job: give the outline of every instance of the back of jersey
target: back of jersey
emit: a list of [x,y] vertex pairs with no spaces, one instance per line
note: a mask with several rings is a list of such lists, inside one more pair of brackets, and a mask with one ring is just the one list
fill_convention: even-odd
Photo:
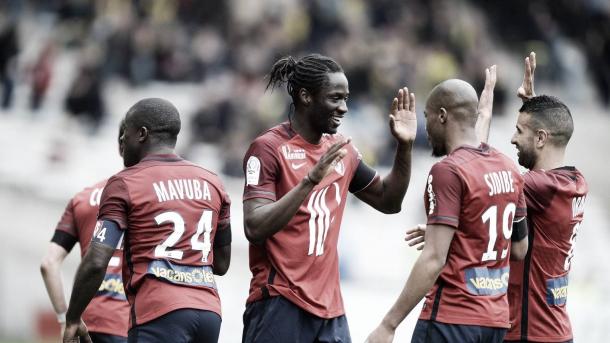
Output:
[[483,144],[478,148],[463,146],[455,150],[445,159],[433,166],[429,175],[424,198],[428,217],[428,224],[440,224],[450,226],[456,230],[450,246],[446,263],[435,285],[428,294],[420,318],[447,323],[509,328],[507,292],[509,272],[509,260],[513,219],[525,216],[525,202],[523,194],[523,181],[513,161],[487,145]]
[[123,271],[127,294],[133,309],[131,321],[132,325],[146,322],[179,308],[193,308],[214,311],[220,315],[220,304],[212,270],[213,258],[213,245],[219,222],[228,222],[230,201],[218,176],[175,155],[156,155],[148,157],[135,166],[127,169],[113,177],[109,182],[103,196],[108,201],[123,199],[126,204],[123,215],[115,215],[116,211],[107,206],[103,198],[100,218],[114,220],[126,230],[124,240],[125,261]]
[[507,335],[513,339],[541,341],[565,341],[572,338],[572,331],[566,307],[568,284],[568,277],[574,252],[574,244],[583,218],[585,201],[588,191],[588,186],[582,174],[573,167],[564,167],[547,171],[541,170],[531,171],[525,174],[525,192],[528,209],[528,222],[530,230],[530,250],[524,261],[511,261],[512,272],[510,277],[509,296],[511,307],[511,329]]

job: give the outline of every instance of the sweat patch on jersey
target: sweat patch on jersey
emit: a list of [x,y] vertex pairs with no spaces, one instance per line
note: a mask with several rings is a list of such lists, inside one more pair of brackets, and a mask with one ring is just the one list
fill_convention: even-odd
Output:
[[174,284],[187,286],[217,288],[211,266],[197,266],[177,265],[165,260],[154,260],[148,265],[147,274]]
[[565,304],[567,300],[568,277],[567,275],[562,277],[551,279],[546,280],[546,293],[547,304],[553,306],[560,306]]
[[105,296],[113,298],[119,300],[126,301],[127,299],[125,293],[121,275],[117,274],[106,274],[95,296]]
[[505,294],[507,291],[509,276],[509,266],[498,269],[492,269],[484,267],[471,268],[465,270],[465,282],[470,293],[474,295],[494,295]]
[[259,159],[255,156],[250,156],[247,162],[246,167],[246,185],[258,185],[260,177],[261,163]]

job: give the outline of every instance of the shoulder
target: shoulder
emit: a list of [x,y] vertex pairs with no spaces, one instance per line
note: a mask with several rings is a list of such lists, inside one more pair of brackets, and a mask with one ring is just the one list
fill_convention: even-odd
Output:
[[286,123],[282,123],[271,128],[267,130],[253,140],[250,147],[257,146],[262,146],[270,148],[278,148],[282,144],[290,139],[290,130],[286,127]]
[[74,205],[78,203],[84,202],[88,203],[94,194],[92,193],[97,193],[98,197],[106,185],[109,179],[104,179],[92,185],[86,187],[74,195],[70,202]]

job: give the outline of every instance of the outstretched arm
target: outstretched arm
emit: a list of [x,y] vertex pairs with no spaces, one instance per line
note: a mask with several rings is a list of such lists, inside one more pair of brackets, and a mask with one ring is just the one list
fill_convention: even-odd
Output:
[[446,225],[430,224],[427,229],[426,244],[422,253],[416,262],[410,274],[406,284],[398,298],[377,328],[369,335],[367,342],[371,343],[382,342],[391,342],[397,327],[433,286],[446,262],[448,251],[456,229]]
[[65,248],[54,242],[51,242],[45,255],[41,263],[40,269],[45,286],[54,310],[58,317],[58,321],[62,327],[62,335],[63,333],[63,327],[65,323],[65,315],[67,310],[67,306],[64,293],[62,276],[61,273],[61,266],[68,253]]
[[244,201],[244,228],[246,237],[252,244],[259,244],[286,226],[296,213],[299,207],[311,192],[316,185],[325,177],[332,172],[335,165],[347,154],[347,150],[342,148],[351,141],[348,139],[335,144],[323,155],[315,166],[301,182],[277,201],[261,198],[255,198]]
[[375,182],[363,190],[354,194],[360,199],[383,213],[396,213],[400,212],[403,199],[409,184],[411,172],[411,152],[417,129],[417,122],[415,108],[415,98],[413,93],[409,93],[408,88],[399,89],[397,97],[393,99],[389,117],[389,121],[391,132],[398,144],[393,166],[389,174],[382,179],[381,182]]
[[535,52],[530,52],[529,56],[525,58],[524,75],[524,79],[521,86],[518,89],[518,96],[524,101],[536,96],[534,89],[534,74],[536,67],[536,56]]
[[493,65],[485,69],[485,85],[479,100],[478,111],[478,117],[475,129],[477,137],[481,142],[487,142],[489,138],[489,132],[492,116],[494,94],[494,90],[497,78],[496,73],[496,65]]

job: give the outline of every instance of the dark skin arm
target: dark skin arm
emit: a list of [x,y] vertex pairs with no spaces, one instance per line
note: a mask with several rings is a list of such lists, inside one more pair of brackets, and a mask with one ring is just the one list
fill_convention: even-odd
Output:
[[63,340],[68,342],[75,337],[89,337],[81,319],[82,314],[96,293],[105,275],[106,269],[115,249],[106,245],[95,242],[92,242],[77,271],[68,309],[66,316],[66,327]]
[[[213,273],[220,276],[225,275],[229,268],[231,260],[231,246],[232,245],[228,244],[223,246],[213,248],[214,257],[213,268]],[[218,230],[231,230],[230,224],[228,221],[219,225]]]
[[419,302],[431,288],[445,265],[450,245],[456,230],[449,226],[437,224],[428,226],[428,234],[427,241],[422,253],[416,262],[400,295],[394,304],[378,326],[369,336],[366,342],[370,343],[385,342],[392,342],[396,328]]
[[300,181],[298,185],[275,202],[269,199],[255,198],[244,201],[244,228],[246,237],[252,244],[261,244],[266,239],[285,227],[295,214],[300,206],[318,183],[332,171],[337,162],[341,160],[348,152],[342,147],[350,141],[348,139],[331,146],[305,178]]
[[413,93],[409,93],[407,87],[399,90],[397,97],[393,99],[389,117],[390,129],[398,144],[396,152],[393,166],[389,174],[382,179],[381,182],[376,182],[359,192],[355,193],[356,197],[383,213],[398,213],[401,209],[401,205],[409,184],[411,172],[411,152],[417,129],[417,123],[415,111],[415,98]]

